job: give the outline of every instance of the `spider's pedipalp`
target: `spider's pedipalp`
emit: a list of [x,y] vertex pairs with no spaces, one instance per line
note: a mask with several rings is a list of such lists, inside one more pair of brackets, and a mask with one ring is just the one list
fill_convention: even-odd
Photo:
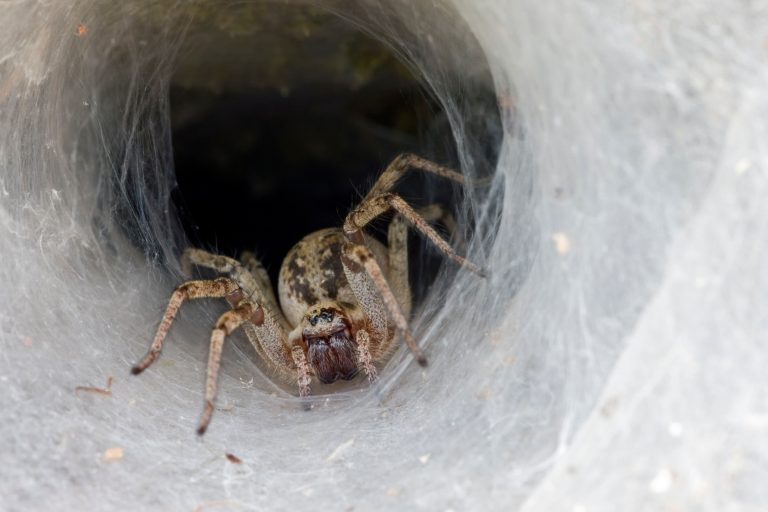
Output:
[[370,345],[371,341],[370,336],[364,328],[357,331],[355,338],[358,348],[358,360],[366,374],[370,383],[374,383],[378,378],[376,368],[373,363],[373,359]]
[[309,396],[310,392],[311,373],[310,368],[303,350],[301,346],[295,345],[292,349],[292,357],[297,369],[297,382],[299,389],[299,396],[303,398]]

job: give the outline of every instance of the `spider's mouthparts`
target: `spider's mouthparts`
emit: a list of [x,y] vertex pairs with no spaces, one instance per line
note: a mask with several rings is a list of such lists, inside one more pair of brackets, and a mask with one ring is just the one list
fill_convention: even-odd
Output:
[[308,359],[318,378],[323,384],[330,384],[340,379],[345,380],[350,380],[358,374],[356,344],[352,341],[348,330],[341,330],[325,338],[313,338],[308,341]]

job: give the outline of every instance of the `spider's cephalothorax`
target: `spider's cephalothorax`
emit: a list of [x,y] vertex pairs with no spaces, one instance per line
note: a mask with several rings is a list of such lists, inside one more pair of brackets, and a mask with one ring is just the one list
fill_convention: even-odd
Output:
[[[260,358],[281,377],[298,383],[300,397],[308,395],[313,377],[323,384],[352,379],[362,370],[372,382],[376,377],[375,363],[384,361],[390,354],[399,332],[421,365],[427,364],[408,327],[411,303],[408,269],[407,229],[409,225],[428,238],[450,259],[481,275],[481,269],[461,257],[428,223],[440,220],[451,232],[454,226],[453,217],[437,204],[416,210],[390,190],[410,167],[464,183],[462,174],[408,153],[395,159],[382,174],[358,207],[348,214],[342,228],[330,228],[311,233],[294,246],[283,261],[278,282],[280,308],[265,270],[252,254],[246,253],[238,260],[197,249],[186,249],[181,264],[188,272],[192,264],[213,269],[228,276],[210,280],[188,281],[175,288],[148,353],[133,369],[134,375],[142,372],[156,359],[175,315],[184,300],[211,297],[225,297],[233,307],[219,318],[211,334],[206,386],[206,402],[198,433],[204,433],[212,416],[218,370],[225,337],[241,325]],[[388,229],[387,246],[365,235],[362,230],[370,221],[389,210],[396,211]]]

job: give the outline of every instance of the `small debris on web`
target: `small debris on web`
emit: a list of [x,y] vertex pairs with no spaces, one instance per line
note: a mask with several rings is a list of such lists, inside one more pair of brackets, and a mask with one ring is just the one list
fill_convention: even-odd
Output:
[[678,437],[682,436],[683,432],[683,425],[678,422],[673,422],[669,424],[668,428],[668,432],[670,436],[674,437]]
[[620,404],[620,400],[618,396],[613,396],[606,398],[600,410],[601,415],[606,418],[611,418],[617,410]]
[[193,512],[202,512],[207,509],[216,508],[222,508],[236,506],[240,504],[234,501],[228,500],[226,501],[222,500],[220,501],[213,501],[205,502],[200,504],[195,507]]
[[331,462],[341,457],[342,454],[354,444],[354,438],[352,438],[343,443],[336,447],[330,455],[326,459],[327,462]]
[[431,456],[431,454],[427,453],[429,454],[425,454],[419,457],[419,460],[421,464],[426,465],[428,462]]
[[552,234],[552,239],[555,245],[556,251],[561,255],[569,253],[571,249],[571,243],[570,239],[566,234],[562,232]]
[[111,388],[113,381],[113,377],[110,376],[107,381],[106,387],[102,388],[89,386],[78,386],[74,389],[76,394],[81,391],[90,393],[99,394],[107,396],[111,396],[112,394]]
[[112,461],[122,459],[124,456],[124,452],[123,448],[119,447],[112,447],[105,450],[102,458],[106,461]]
[[242,459],[231,453],[226,453],[225,455],[228,461],[229,461],[234,464],[241,464],[243,463]]
[[492,395],[492,391],[491,388],[486,386],[486,387],[482,388],[476,395],[479,400],[485,401],[489,399]]
[[649,489],[652,493],[659,494],[667,492],[672,486],[674,480],[674,476],[671,470],[667,468],[662,468],[649,483]]
[[76,27],[75,34],[78,37],[83,37],[87,34],[88,30],[87,26],[85,24],[81,23]]
[[750,160],[746,158],[743,158],[736,162],[735,169],[737,175],[742,175],[748,171],[753,165]]

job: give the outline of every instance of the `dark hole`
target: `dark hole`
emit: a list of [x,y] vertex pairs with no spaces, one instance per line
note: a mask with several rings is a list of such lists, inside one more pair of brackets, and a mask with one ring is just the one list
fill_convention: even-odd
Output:
[[[196,62],[195,66],[181,64],[180,78],[171,83],[172,142],[178,187],[172,197],[191,244],[234,257],[245,250],[253,251],[269,270],[274,285],[282,259],[295,243],[314,230],[341,225],[347,212],[356,205],[383,169],[398,153],[413,152],[451,166],[457,165],[456,148],[445,114],[407,69],[383,44],[330,17],[320,29],[315,30],[316,40],[291,41],[285,56],[279,47],[272,47],[277,71],[266,77],[241,77],[238,70],[273,69],[262,52],[258,62],[249,63],[243,55],[254,54],[253,38],[271,38],[273,46],[282,36],[256,34],[236,43],[234,52],[216,52],[216,44],[233,45],[227,34],[206,34],[201,45],[181,57]],[[455,185],[413,173],[396,190],[416,206],[437,202],[451,205],[457,202]],[[425,249],[422,241],[414,237],[411,274],[434,275],[443,259]],[[383,236],[387,217],[371,226]],[[217,57],[206,60],[205,51]]]
[[[214,96],[207,92],[172,89],[173,112],[181,110],[189,103],[210,105],[194,121],[174,128],[174,154],[178,185],[175,197],[187,234],[193,242],[225,254],[235,255],[244,249],[255,250],[271,271],[276,271],[285,253],[302,237],[317,229],[341,225],[348,210],[356,204],[388,162],[402,151],[419,152],[420,125],[433,115],[434,109],[421,95],[406,90],[362,92],[356,97],[343,90],[318,90],[313,88],[294,91],[288,99],[273,91],[259,91],[252,94],[230,94]],[[415,182],[416,187],[423,186],[424,180],[407,180],[399,187],[407,196],[418,196],[408,182]],[[397,132],[397,138],[386,136]]]

